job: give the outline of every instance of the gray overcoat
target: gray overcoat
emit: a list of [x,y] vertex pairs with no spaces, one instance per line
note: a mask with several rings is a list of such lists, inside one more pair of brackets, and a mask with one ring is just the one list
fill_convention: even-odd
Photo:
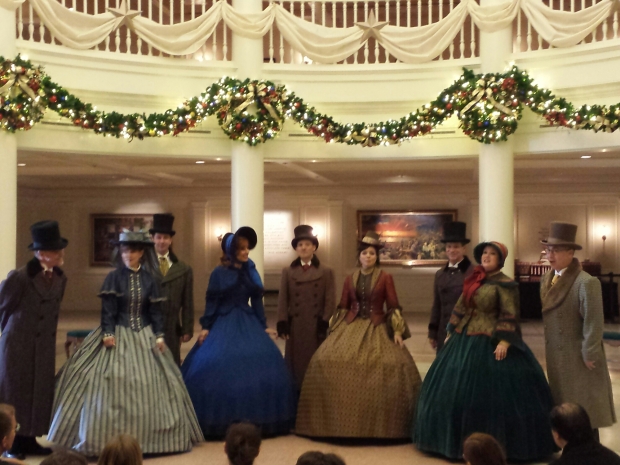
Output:
[[428,338],[433,339],[437,341],[437,352],[442,348],[447,335],[446,328],[452,314],[452,312],[463,290],[464,279],[470,275],[473,271],[473,266],[469,259],[465,256],[458,265],[457,268],[450,268],[448,263],[436,272],[434,283],[434,297],[430,320],[428,328]]
[[41,436],[48,432],[54,396],[56,340],[56,334],[61,300],[64,294],[67,278],[59,268],[54,268],[51,281],[42,274],[43,268],[35,257],[24,267],[10,272],[7,277],[0,285],[0,402],[11,404],[16,408],[16,420],[20,425],[19,434],[25,436]]
[[[574,259],[558,281],[551,287],[551,281],[555,273],[553,269],[543,276],[540,287],[543,310],[547,372],[551,390],[555,404],[570,402],[581,404],[589,414],[593,428],[611,426],[616,420],[611,384],[602,339],[604,324],[603,304],[600,281],[582,270],[578,260]],[[590,370],[584,365],[584,360],[595,362],[595,368]]]
[[162,303],[161,307],[164,318],[164,336],[166,345],[170,350],[176,363],[180,366],[180,338],[185,335],[193,336],[194,318],[193,285],[193,272],[191,267],[178,259],[171,251],[169,255],[172,264],[164,278],[157,269],[156,278],[160,286],[160,296],[165,299]]
[[297,388],[300,389],[307,368],[313,355],[323,341],[318,334],[318,319],[328,322],[336,307],[335,283],[332,270],[319,262],[315,255],[312,260],[312,265],[306,272],[302,268],[300,259],[295,260],[289,267],[284,268],[282,272],[278,303],[278,321],[288,321],[290,334],[285,346],[285,358],[288,366],[294,378]]

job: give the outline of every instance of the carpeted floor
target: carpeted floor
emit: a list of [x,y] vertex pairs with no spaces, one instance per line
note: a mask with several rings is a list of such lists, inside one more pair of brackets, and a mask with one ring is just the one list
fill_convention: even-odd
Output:
[[[342,457],[348,465],[430,465],[452,463],[444,459],[430,456],[419,451],[410,443],[393,444],[375,443],[343,443],[315,441],[293,435],[264,440],[256,465],[295,465],[297,458],[303,453],[309,450],[317,450],[336,453]],[[148,465],[227,465],[227,461],[223,448],[223,442],[210,441],[197,446],[190,453],[146,458],[144,462]],[[407,317],[413,337],[405,342],[413,356],[423,377],[434,359],[434,352],[427,343],[426,336],[427,315],[414,314]],[[64,343],[67,331],[75,329],[94,329],[98,324],[99,316],[95,314],[63,314],[60,319],[58,331],[56,367],[60,368],[66,359],[64,351]],[[537,321],[523,323],[523,331],[525,340],[544,367],[544,344],[542,323]],[[620,348],[606,346],[617,409],[620,413]],[[612,427],[601,430],[601,443],[620,453],[620,423]],[[39,465],[41,457],[30,457],[26,464]],[[193,341],[183,346],[182,354],[186,354],[193,345]],[[274,315],[269,312],[268,317],[271,328],[275,326]],[[277,341],[278,346],[283,350],[283,341]],[[608,328],[618,331],[618,326]]]

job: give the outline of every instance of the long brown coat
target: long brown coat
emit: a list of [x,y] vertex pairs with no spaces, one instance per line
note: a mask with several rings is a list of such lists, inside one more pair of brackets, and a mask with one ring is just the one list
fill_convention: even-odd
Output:
[[45,277],[39,261],[35,258],[24,267],[10,272],[7,277],[0,285],[0,329],[2,333],[0,337],[0,402],[11,404],[16,408],[16,420],[20,425],[19,435],[30,436],[39,436],[48,433],[54,396],[56,339],[57,326],[61,301],[63,297],[67,279],[59,268],[54,268],[51,282]]
[[[611,383],[606,361],[602,338],[604,323],[603,307],[600,281],[582,270],[576,258],[555,285],[550,284],[555,273],[552,269],[541,280],[541,295],[546,348],[547,375],[555,404],[572,402],[582,405],[589,414],[593,428],[605,427],[613,424],[616,420]],[[595,362],[595,368],[590,370],[584,365],[584,360]]]
[[180,366],[180,338],[185,335],[193,336],[194,318],[193,285],[193,272],[191,267],[178,259],[171,251],[169,256],[172,264],[164,278],[158,270],[155,275],[160,286],[160,296],[165,298],[161,306],[164,319],[164,336],[166,345],[170,350],[176,363]]
[[323,340],[318,335],[318,320],[328,322],[335,309],[335,289],[334,278],[332,270],[319,262],[317,258],[313,257],[311,266],[307,271],[302,270],[300,258],[296,260],[288,267],[284,268],[282,272],[278,303],[278,321],[289,321],[290,335],[285,347],[285,358],[298,388],[300,388],[307,368],[313,355]]

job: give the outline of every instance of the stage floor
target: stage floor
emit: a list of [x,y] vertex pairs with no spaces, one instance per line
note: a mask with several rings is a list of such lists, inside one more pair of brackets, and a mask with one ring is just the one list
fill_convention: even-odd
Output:
[[[430,456],[418,451],[411,443],[399,444],[360,444],[324,443],[290,435],[288,436],[264,440],[256,465],[294,465],[301,454],[309,450],[317,450],[336,453],[342,457],[348,465],[375,465],[379,464],[400,465],[431,465],[452,463],[444,459]],[[144,461],[149,465],[227,465],[227,460],[223,450],[223,443],[213,441],[200,444],[189,453],[148,458]],[[406,316],[413,336],[405,344],[416,362],[422,376],[426,374],[434,358],[434,352],[428,344],[426,337],[427,315],[414,314]],[[65,313],[60,316],[56,353],[56,369],[60,368],[66,359],[64,345],[67,331],[78,329],[93,329],[99,325],[99,315],[91,313]],[[525,340],[544,368],[544,342],[542,321],[523,322],[523,334]],[[620,347],[612,347],[605,345],[613,386],[616,409],[620,413]],[[620,423],[601,430],[601,440],[604,445],[620,453]],[[270,312],[267,315],[270,327],[275,328],[275,314]],[[195,338],[191,342],[183,345],[182,356],[186,354],[195,342]],[[35,465],[40,463],[41,458],[31,457],[25,463]],[[619,325],[609,325],[608,330],[620,330]],[[283,350],[284,342],[278,339],[277,344]],[[199,326],[196,322],[196,334],[199,330]]]

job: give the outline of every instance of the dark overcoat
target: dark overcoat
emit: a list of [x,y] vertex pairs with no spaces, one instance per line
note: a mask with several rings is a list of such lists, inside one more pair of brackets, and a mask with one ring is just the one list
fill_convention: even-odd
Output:
[[307,368],[313,355],[323,340],[318,333],[318,320],[328,322],[335,309],[335,284],[332,270],[324,265],[314,256],[312,260],[312,265],[306,272],[302,269],[301,260],[297,259],[288,267],[284,268],[282,272],[278,303],[278,321],[288,321],[290,334],[285,347],[285,358],[298,388],[300,388]]
[[451,316],[453,310],[463,290],[464,279],[470,275],[473,271],[473,266],[466,255],[456,268],[450,268],[448,263],[436,272],[434,283],[434,297],[430,320],[428,328],[428,338],[433,339],[437,341],[437,352],[442,348],[447,335],[446,328]]
[[[555,273],[553,269],[542,277],[540,286],[545,339],[546,365],[550,388],[556,405],[567,402],[577,403],[587,411],[593,428],[607,427],[615,423],[616,419],[612,388],[602,339],[604,327],[603,301],[600,281],[582,270],[578,260],[573,261],[555,284],[551,287],[551,281]],[[595,362],[595,368],[591,370],[586,367],[584,360]]]
[[160,296],[165,299],[160,306],[164,317],[164,336],[166,345],[170,350],[176,363],[180,366],[180,338],[185,335],[193,336],[194,318],[193,285],[193,272],[191,267],[178,259],[171,251],[169,256],[172,263],[165,277],[157,269],[156,278],[160,285]]
[[11,404],[16,408],[16,420],[20,425],[19,435],[30,436],[41,436],[48,432],[54,396],[55,370],[56,335],[60,304],[64,294],[67,278],[59,268],[54,268],[51,281],[45,277],[38,259],[34,258],[24,267],[10,272],[7,277],[0,285],[0,402]]

